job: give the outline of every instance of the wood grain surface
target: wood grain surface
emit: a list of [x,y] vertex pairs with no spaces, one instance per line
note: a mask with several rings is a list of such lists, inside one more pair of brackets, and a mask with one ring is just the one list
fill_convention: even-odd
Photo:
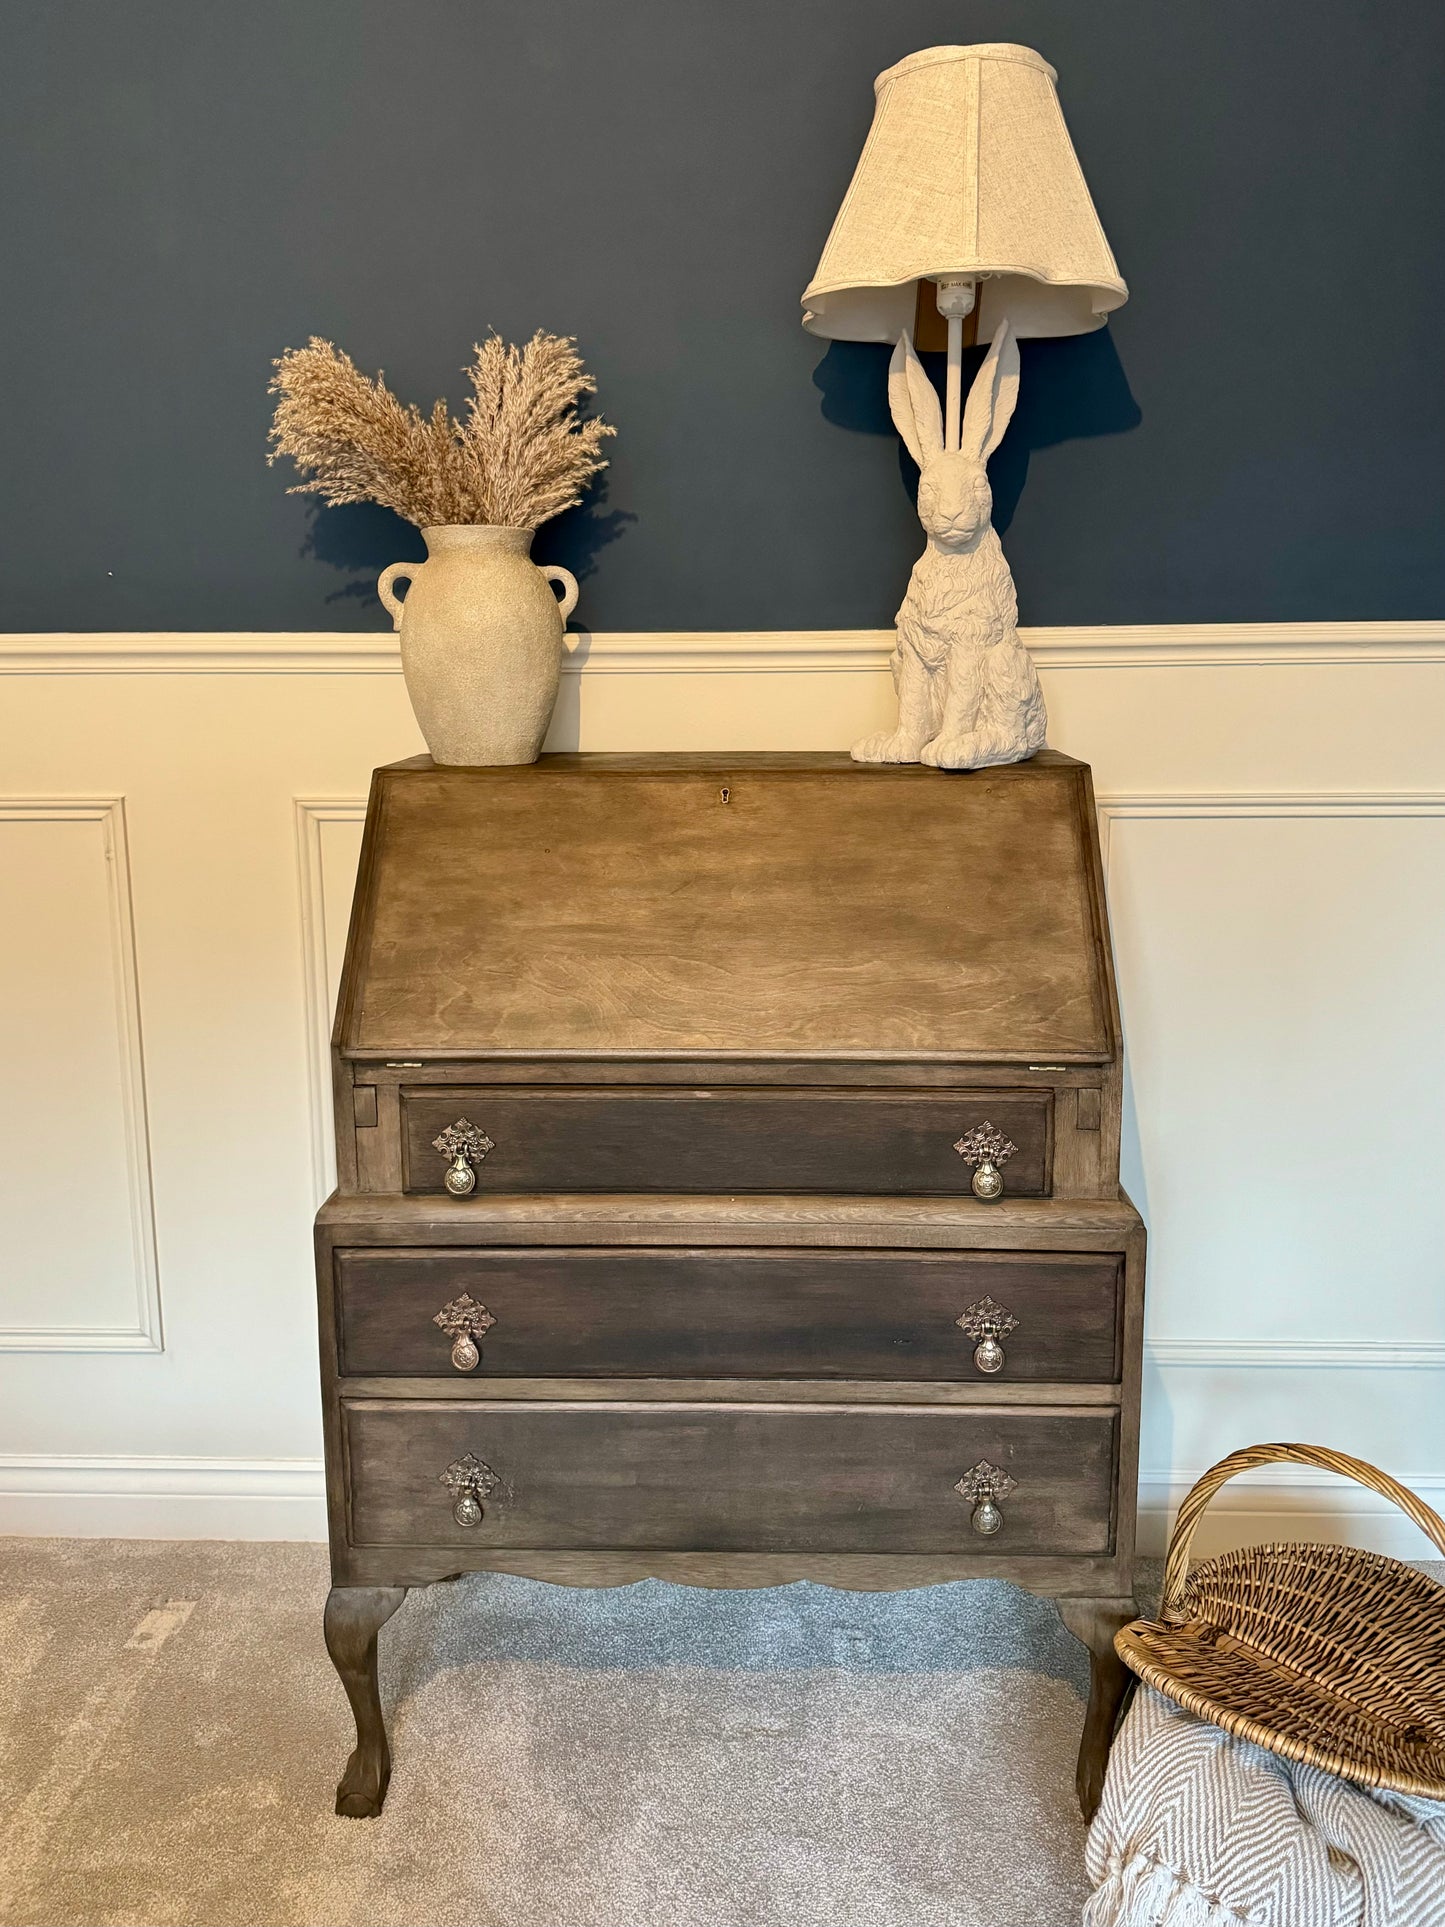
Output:
[[465,1376],[449,1370],[446,1374],[355,1374],[339,1380],[338,1390],[352,1404],[368,1398],[453,1401],[467,1385],[489,1401],[633,1402],[688,1403],[836,1404],[845,1393],[849,1404],[980,1406],[1082,1406],[1118,1408],[1122,1396],[1121,1383],[1031,1379],[1000,1382],[997,1378],[949,1379],[849,1379],[776,1376],[698,1378],[607,1376]]
[[1007,1196],[1036,1197],[1049,1191],[1052,1101],[1050,1092],[903,1093],[862,1090],[753,1091],[725,1087],[702,1090],[461,1088],[402,1090],[402,1120],[405,1190],[441,1194],[449,1160],[433,1147],[438,1135],[462,1116],[486,1133],[494,1147],[474,1167],[478,1191],[509,1193],[584,1191],[969,1194],[973,1172],[954,1147],[964,1133],[981,1122],[993,1123],[1016,1147],[1003,1169]]
[[781,1586],[805,1581],[853,1591],[885,1592],[981,1578],[1004,1579],[1038,1595],[1112,1598],[1131,1583],[1129,1563],[1122,1551],[1107,1555],[964,1552],[892,1553],[601,1551],[526,1551],[472,1546],[347,1547],[334,1554],[334,1564],[348,1584],[423,1585],[471,1571],[505,1572],[562,1586],[623,1586],[653,1577],[668,1583],[727,1589]]
[[[1110,1254],[923,1254],[734,1250],[523,1250],[340,1252],[336,1268],[342,1371],[348,1374],[433,1374],[474,1385],[502,1376],[672,1376],[702,1379],[761,1377],[975,1380],[992,1391],[1016,1381],[1111,1382],[1117,1378],[1122,1259]],[[480,1338],[481,1364],[463,1376],[451,1363],[451,1339],[433,1323],[435,1314],[465,1292],[496,1321]],[[1004,1340],[1005,1364],[997,1375],[984,1375],[973,1363],[974,1341],[956,1323],[965,1310],[988,1296],[1019,1321]]]
[[1140,1216],[1126,1197],[1055,1200],[1009,1198],[987,1203],[968,1197],[781,1195],[625,1195],[557,1193],[480,1195],[464,1200],[393,1194],[336,1196],[321,1207],[317,1219],[318,1236],[335,1244],[419,1245],[428,1243],[675,1244],[703,1243],[1042,1249],[1108,1248],[1141,1232]]
[[937,1052],[960,1058],[1099,1062],[1114,1054],[1112,999],[1094,869],[1087,769],[1047,751],[1025,765],[967,773],[854,765],[844,756],[646,758],[554,757],[524,769],[439,770],[422,763],[377,772],[337,1038],[349,1052],[677,1052],[762,1054]]
[[[787,1551],[1103,1554],[1111,1548],[1116,1415],[1088,1410],[835,1406],[790,1407],[478,1402],[368,1402],[342,1405],[350,1484],[351,1541],[360,1547],[419,1544],[559,1550],[616,1549]],[[990,1539],[973,1532],[970,1506],[952,1488],[981,1459],[1007,1471],[1018,1486],[1002,1503],[1005,1527]],[[501,1481],[476,1528],[456,1524],[442,1474],[469,1452],[485,1462]]]

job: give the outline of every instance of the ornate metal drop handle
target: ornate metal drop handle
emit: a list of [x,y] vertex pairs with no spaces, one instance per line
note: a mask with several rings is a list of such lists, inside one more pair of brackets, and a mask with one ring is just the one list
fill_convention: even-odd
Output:
[[984,1536],[996,1534],[1004,1525],[1004,1517],[998,1502],[1016,1490],[1017,1482],[1004,1471],[982,1459],[952,1489],[973,1506],[971,1523],[974,1530]]
[[474,1454],[469,1453],[451,1463],[439,1479],[454,1494],[453,1515],[458,1525],[473,1528],[482,1522],[484,1515],[483,1501],[488,1498],[501,1482],[498,1474]]
[[1000,1340],[1015,1330],[1020,1321],[988,1295],[968,1307],[954,1323],[977,1342],[972,1361],[981,1372],[992,1375],[1000,1371],[1006,1362],[1005,1352]]
[[476,1182],[474,1164],[479,1164],[496,1145],[486,1134],[463,1117],[440,1133],[433,1141],[433,1147],[450,1161],[444,1180],[446,1190],[453,1196],[465,1197],[474,1190]]
[[497,1321],[484,1305],[479,1304],[465,1292],[434,1315],[433,1322],[452,1340],[451,1361],[456,1370],[464,1372],[474,1370],[480,1361],[481,1354],[477,1342]]
[[1018,1148],[988,1120],[968,1130],[952,1147],[973,1168],[972,1189],[980,1199],[991,1201],[1002,1195],[1004,1188],[1002,1167]]

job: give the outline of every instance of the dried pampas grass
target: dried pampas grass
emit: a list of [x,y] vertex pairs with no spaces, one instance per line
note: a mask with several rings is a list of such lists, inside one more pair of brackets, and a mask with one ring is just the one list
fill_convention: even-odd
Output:
[[591,479],[606,465],[599,447],[616,430],[599,419],[578,420],[578,400],[596,389],[571,340],[539,332],[523,347],[505,344],[495,332],[476,348],[466,372],[472,391],[463,423],[454,419],[442,399],[425,415],[390,392],[381,374],[371,381],[332,343],[313,337],[305,349],[289,350],[278,360],[270,391],[277,395],[269,461],[289,456],[305,479],[288,492],[316,492],[332,505],[374,500],[421,527],[469,524],[532,528],[577,503]]

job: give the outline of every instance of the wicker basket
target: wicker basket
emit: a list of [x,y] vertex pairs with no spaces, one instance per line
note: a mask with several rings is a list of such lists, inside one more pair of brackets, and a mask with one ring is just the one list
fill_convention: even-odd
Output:
[[1159,1621],[1134,1621],[1117,1636],[1116,1649],[1128,1668],[1163,1694],[1209,1722],[1291,1760],[1308,1763],[1362,1784],[1445,1800],[1445,1587],[1397,1560],[1343,1546],[1275,1543],[1231,1552],[1189,1570],[1189,1548],[1200,1517],[1217,1491],[1235,1474],[1276,1461],[1318,1467],[1350,1477],[1398,1505],[1445,1555],[1445,1521],[1395,1480],[1368,1464],[1328,1449],[1298,1444],[1270,1444],[1235,1452],[1203,1475],[1180,1508],[1168,1551]]

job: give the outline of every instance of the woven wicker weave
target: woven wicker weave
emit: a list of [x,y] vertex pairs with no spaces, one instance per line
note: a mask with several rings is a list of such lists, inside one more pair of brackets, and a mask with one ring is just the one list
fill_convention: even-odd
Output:
[[1225,1554],[1189,1570],[1189,1548],[1200,1517],[1223,1483],[1242,1471],[1280,1461],[1323,1468],[1348,1476],[1397,1504],[1445,1555],[1445,1521],[1395,1480],[1364,1462],[1321,1447],[1271,1443],[1233,1453],[1202,1476],[1180,1509],[1169,1547],[1159,1621],[1134,1621],[1118,1635],[1115,1648],[1131,1671],[1188,1711],[1291,1760],[1306,1762],[1362,1784],[1445,1800],[1445,1589],[1413,1568],[1383,1556],[1334,1545],[1267,1544]]

